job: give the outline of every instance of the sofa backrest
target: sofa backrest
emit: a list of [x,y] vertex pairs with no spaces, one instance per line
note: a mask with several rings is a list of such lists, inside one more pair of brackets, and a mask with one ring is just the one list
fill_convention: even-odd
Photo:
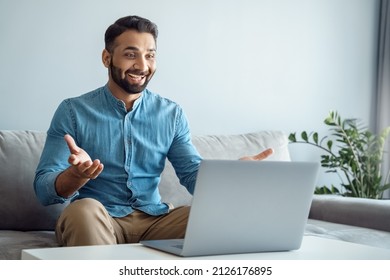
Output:
[[33,189],[33,183],[35,172],[43,147],[46,137],[46,133],[33,131],[12,131],[2,130],[0,133],[0,230],[53,230],[58,216],[66,205],[54,205],[46,207],[42,206],[37,199]]
[[[60,205],[42,206],[37,199],[33,189],[33,182],[36,170],[46,137],[46,133],[37,131],[12,131],[0,130],[0,230],[53,230],[57,219],[66,205]],[[260,132],[236,135],[216,135],[194,136],[192,140],[202,157],[220,159],[237,159],[243,156],[254,155],[267,148],[272,147],[275,152],[268,160],[290,160],[287,137],[281,131],[260,131]],[[171,164],[167,161],[159,188],[163,201],[170,202],[177,206],[190,204],[192,198],[185,188],[180,185]]]

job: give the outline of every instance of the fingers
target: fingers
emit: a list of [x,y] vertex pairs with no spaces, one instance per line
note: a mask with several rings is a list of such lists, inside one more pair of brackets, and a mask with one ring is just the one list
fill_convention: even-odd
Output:
[[75,156],[77,155],[71,154],[68,159],[69,164],[76,166],[81,162],[79,158],[80,157]]
[[101,164],[99,160],[94,160],[93,162],[89,161],[87,161],[83,163],[76,167],[80,176],[84,178],[95,179],[102,171],[104,167],[102,163]]
[[64,137],[65,140],[72,155],[73,154],[77,153],[81,150],[80,149],[76,144],[75,141],[72,136],[71,136],[68,134],[67,133]]
[[92,161],[88,154],[82,149],[78,147],[73,137],[68,134],[67,133],[64,137],[67,144],[71,154],[68,159],[69,164],[71,164],[74,168],[75,175],[83,178],[94,179],[101,173],[104,167],[102,163],[97,159],[92,162]]
[[271,148],[267,149],[263,151],[257,155],[254,156],[254,160],[263,160],[267,158],[271,155],[273,154],[273,150],[274,149]]
[[269,148],[265,150],[258,154],[253,156],[249,156],[241,157],[240,160],[257,161],[263,160],[267,158],[271,155],[273,154],[274,150],[271,148]]

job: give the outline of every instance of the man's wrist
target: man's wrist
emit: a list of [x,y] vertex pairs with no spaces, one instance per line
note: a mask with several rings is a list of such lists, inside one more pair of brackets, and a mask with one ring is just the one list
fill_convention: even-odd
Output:
[[70,166],[70,167],[59,174],[55,182],[55,188],[58,195],[64,198],[68,198],[74,195],[75,191],[76,192],[90,180],[89,178],[82,177],[76,172],[74,172],[74,166]]

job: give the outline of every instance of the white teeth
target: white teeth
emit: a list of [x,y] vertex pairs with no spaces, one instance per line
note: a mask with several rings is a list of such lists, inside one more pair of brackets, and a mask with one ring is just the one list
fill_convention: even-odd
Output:
[[132,74],[129,74],[130,77],[134,79],[142,79],[146,76],[141,76]]

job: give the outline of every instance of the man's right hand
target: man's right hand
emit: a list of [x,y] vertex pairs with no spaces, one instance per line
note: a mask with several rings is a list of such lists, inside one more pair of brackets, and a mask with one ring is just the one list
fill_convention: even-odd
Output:
[[68,159],[69,164],[76,168],[72,171],[74,171],[75,175],[81,178],[95,179],[102,171],[104,167],[100,160],[96,159],[93,162],[87,152],[77,146],[74,140],[71,136],[67,134],[64,138],[69,148],[71,154]]
[[69,135],[65,135],[64,138],[69,148],[70,154],[68,161],[71,166],[59,175],[57,178],[55,185],[58,196],[59,195],[66,198],[71,196],[83,186],[91,179],[97,178],[102,172],[104,167],[100,160],[96,159],[93,162],[88,154],[88,153],[79,147],[78,147],[73,138]]

